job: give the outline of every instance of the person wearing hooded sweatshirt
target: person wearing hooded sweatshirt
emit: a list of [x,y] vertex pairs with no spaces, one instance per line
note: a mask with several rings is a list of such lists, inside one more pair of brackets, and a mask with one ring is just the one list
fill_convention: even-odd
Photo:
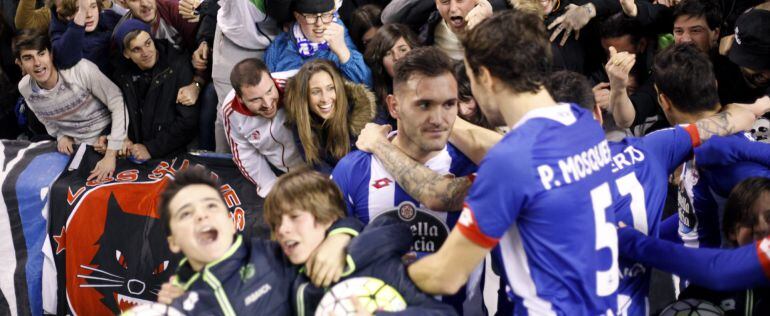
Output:
[[345,27],[335,13],[335,0],[292,0],[290,8],[295,21],[291,25],[288,31],[278,35],[265,53],[264,59],[272,73],[299,69],[302,65],[311,60],[318,59],[330,60],[340,71],[345,78],[353,82],[372,87],[371,71],[365,63],[363,56],[356,48]]
[[376,112],[376,103],[374,94],[363,85],[345,81],[331,61],[320,59],[307,62],[294,77],[287,82],[285,103],[288,116],[287,121],[294,127],[297,134],[298,148],[302,149],[303,156],[307,164],[319,171],[329,174],[340,159],[351,151],[360,132],[367,123],[372,121]]

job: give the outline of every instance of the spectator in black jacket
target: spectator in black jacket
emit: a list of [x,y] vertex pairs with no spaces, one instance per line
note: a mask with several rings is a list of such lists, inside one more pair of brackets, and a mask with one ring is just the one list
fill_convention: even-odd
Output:
[[196,135],[199,108],[194,102],[192,106],[182,105],[189,102],[184,95],[178,95],[177,91],[192,81],[193,73],[188,56],[183,55],[164,40],[152,40],[149,31],[149,25],[135,19],[130,19],[121,24],[116,31],[116,45],[128,62],[119,63],[115,76],[116,82],[123,93],[130,119],[128,137],[131,142],[130,153],[136,160],[144,160],[162,157],[185,150],[187,145]]

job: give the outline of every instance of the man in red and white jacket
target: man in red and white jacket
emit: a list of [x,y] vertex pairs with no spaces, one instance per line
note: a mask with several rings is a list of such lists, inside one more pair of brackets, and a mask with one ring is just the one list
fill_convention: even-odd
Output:
[[268,194],[278,176],[304,164],[303,159],[296,145],[292,131],[284,125],[286,117],[281,100],[285,79],[292,74],[278,73],[272,77],[264,63],[256,58],[245,59],[234,66],[230,78],[233,89],[224,100],[221,115],[224,121],[225,133],[233,155],[233,160],[244,176],[256,185],[258,195],[263,198]]

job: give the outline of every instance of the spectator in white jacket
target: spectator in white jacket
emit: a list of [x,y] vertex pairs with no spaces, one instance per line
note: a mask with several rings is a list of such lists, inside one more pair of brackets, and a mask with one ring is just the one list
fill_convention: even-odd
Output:
[[[241,61],[234,66],[230,76],[230,80],[233,88],[225,98],[221,112],[225,129],[225,133],[233,155],[233,160],[243,175],[256,185],[258,195],[263,198],[267,195],[279,175],[305,164],[295,142],[292,130],[285,126],[286,115],[281,102],[285,79],[273,78],[264,63],[256,58],[248,58]],[[277,78],[281,74],[274,74]]]

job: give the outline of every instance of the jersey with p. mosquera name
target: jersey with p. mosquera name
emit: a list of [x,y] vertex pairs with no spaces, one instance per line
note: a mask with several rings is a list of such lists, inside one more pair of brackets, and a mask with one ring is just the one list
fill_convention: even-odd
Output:
[[614,219],[615,199],[619,198],[611,168],[611,152],[600,126],[589,112],[574,105],[562,104],[529,111],[498,144],[491,149],[481,163],[477,176],[466,200],[466,206],[456,226],[461,234],[479,246],[489,248],[499,245],[505,278],[509,286],[514,290],[515,315],[584,315],[615,314],[617,303],[616,293],[619,281],[617,254],[617,237]]

